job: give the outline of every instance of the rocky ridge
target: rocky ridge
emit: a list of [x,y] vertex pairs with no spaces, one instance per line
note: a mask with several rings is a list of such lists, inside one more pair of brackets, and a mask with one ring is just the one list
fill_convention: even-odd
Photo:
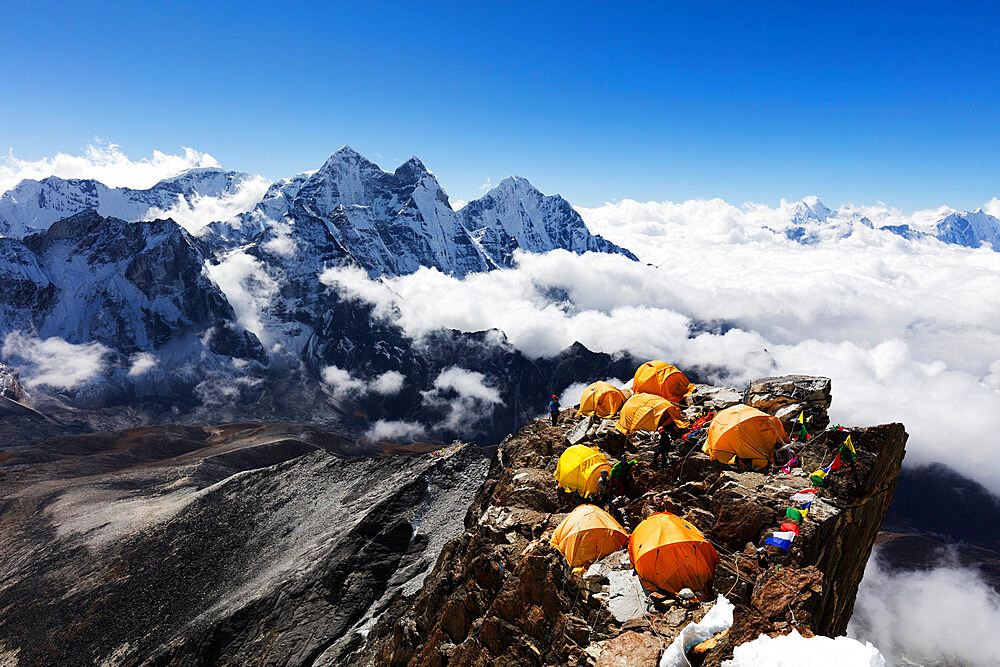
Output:
[[116,432],[55,438],[28,448],[0,452],[0,541],[5,547],[0,564],[0,665],[312,664],[322,653],[357,644],[374,617],[396,596],[415,594],[445,541],[461,530],[462,515],[484,478],[489,462],[477,447],[457,445],[437,454],[395,455],[370,443],[366,446],[314,427],[291,424],[233,424],[209,427],[148,427]]
[[[399,595],[371,630],[363,648],[337,658],[372,665],[483,665],[497,663],[535,665],[651,665],[684,626],[708,612],[711,600],[692,607],[659,593],[647,594],[628,587],[627,555],[613,554],[582,576],[572,573],[548,540],[554,527],[581,499],[557,490],[551,474],[578,421],[572,410],[563,410],[556,428],[539,419],[501,442],[488,477],[465,517],[465,532],[447,544],[419,594],[411,599]],[[845,434],[837,430],[824,431],[800,447],[804,466],[787,475],[742,471],[711,461],[695,447],[678,448],[661,471],[652,469],[653,441],[645,436],[627,440],[603,422],[583,440],[613,457],[638,458],[634,487],[623,512],[631,528],[651,513],[670,510],[694,524],[718,547],[722,561],[717,568],[713,592],[725,594],[736,606],[735,623],[700,659],[704,665],[717,665],[732,655],[733,647],[765,633],[843,634],[849,620],[864,567],[893,496],[907,437],[901,424],[849,429],[859,454],[853,474],[847,467],[831,476],[788,552],[762,543],[776,529],[793,492],[812,486],[807,474],[833,457]],[[825,421],[829,398],[829,380],[793,376],[756,381],[748,400],[773,411],[806,401],[816,422]],[[687,413],[720,409],[740,401],[739,392],[701,387],[688,398]]]

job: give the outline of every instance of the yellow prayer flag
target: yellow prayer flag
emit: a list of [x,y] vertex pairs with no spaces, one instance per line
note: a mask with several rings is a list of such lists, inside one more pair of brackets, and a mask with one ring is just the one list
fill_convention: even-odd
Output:
[[856,451],[851,439],[851,435],[848,435],[845,441],[845,445],[851,452],[851,453],[856,455]]
[[801,424],[804,425],[804,411],[801,411],[797,421]]

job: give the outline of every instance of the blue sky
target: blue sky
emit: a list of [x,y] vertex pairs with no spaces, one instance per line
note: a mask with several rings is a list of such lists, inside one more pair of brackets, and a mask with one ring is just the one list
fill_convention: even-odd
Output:
[[515,173],[587,207],[619,198],[677,200],[719,196],[735,203],[817,195],[829,204],[884,202],[907,210],[946,204],[970,209],[1000,194],[1000,39],[1000,7],[995,3],[768,3],[620,3],[393,3],[362,9],[357,4],[299,3],[284,9],[261,3],[176,3],[154,8],[108,3],[4,3],[0,25],[0,147],[25,160],[80,150],[97,136],[115,142],[133,158],[187,146],[210,153],[226,166],[275,178],[318,167],[335,148],[347,143],[390,170],[414,153],[436,172],[452,199],[478,197],[483,184]]

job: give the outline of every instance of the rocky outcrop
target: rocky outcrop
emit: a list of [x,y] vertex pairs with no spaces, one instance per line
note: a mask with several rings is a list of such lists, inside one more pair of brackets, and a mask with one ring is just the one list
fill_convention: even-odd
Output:
[[0,396],[13,401],[23,402],[25,395],[17,375],[13,370],[1,363],[0,364]]
[[778,417],[786,427],[786,431],[791,432],[792,424],[798,417],[800,413],[804,413],[805,426],[811,432],[825,429],[829,424],[827,413],[831,403],[831,382],[829,378],[795,375],[769,377],[755,380],[747,387],[744,403]]
[[[581,499],[557,490],[551,475],[577,421],[567,409],[556,428],[539,419],[501,443],[489,474],[467,514],[464,533],[447,545],[419,594],[411,600],[400,599],[380,619],[351,659],[367,665],[620,664],[624,647],[633,647],[635,656],[655,646],[657,654],[691,621],[700,619],[712,603],[690,604],[659,593],[637,596],[638,613],[614,605],[631,576],[619,553],[606,558],[600,571],[574,574],[547,541],[553,528]],[[615,458],[626,455],[639,461],[623,514],[629,527],[658,510],[676,513],[700,528],[719,549],[722,560],[715,572],[714,593],[724,593],[736,606],[734,627],[703,654],[704,665],[717,665],[732,655],[732,647],[766,633],[841,634],[850,618],[856,592],[879,525],[891,501],[904,452],[906,433],[899,424],[849,430],[859,455],[856,464],[832,474],[789,551],[763,545],[787,507],[790,494],[811,486],[808,467],[788,474],[738,471],[704,457],[695,447],[679,446],[662,470],[652,468],[653,441],[646,437],[626,439],[608,429],[597,428],[585,440]],[[752,399],[774,411],[790,405],[806,404],[816,424],[827,417],[821,403],[829,401],[829,380],[797,377],[769,379],[751,384]],[[846,433],[835,429],[812,438],[801,455],[808,462],[832,459]]]

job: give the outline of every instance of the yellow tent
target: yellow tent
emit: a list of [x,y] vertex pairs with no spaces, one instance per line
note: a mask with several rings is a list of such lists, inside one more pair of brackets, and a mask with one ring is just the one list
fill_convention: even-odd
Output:
[[610,473],[611,467],[605,455],[595,449],[577,444],[567,448],[560,457],[554,474],[560,487],[569,492],[576,492],[585,498],[596,492],[601,470],[606,469]]
[[557,527],[549,542],[564,555],[571,567],[577,567],[598,559],[623,548],[628,542],[628,535],[624,528],[608,513],[593,505],[586,504],[576,507]]
[[716,550],[694,526],[673,514],[657,513],[642,521],[633,531],[629,545],[629,556],[636,573],[647,588],[661,588],[676,594],[683,588],[689,588],[694,591],[706,591],[709,583],[714,576],[714,568],[720,562]]
[[701,449],[712,458],[723,463],[732,464],[737,458],[750,459],[752,467],[763,467],[769,462],[773,463],[775,445],[779,442],[787,442],[787,437],[779,419],[750,406],[740,404],[721,411],[714,417],[709,427],[707,440]]
[[683,420],[680,408],[676,405],[657,395],[644,393],[634,395],[625,402],[616,425],[616,429],[627,436],[637,431],[655,431],[665,419],[671,419],[680,428],[685,429],[690,425]]
[[675,403],[681,402],[686,395],[694,391],[694,385],[690,383],[685,375],[675,367],[662,361],[650,361],[643,364],[636,370],[633,381],[633,390],[636,394],[643,393],[655,394]]
[[588,386],[582,393],[578,415],[583,416],[594,416],[608,419],[617,413],[625,402],[625,396],[620,389],[606,382],[598,381]]

